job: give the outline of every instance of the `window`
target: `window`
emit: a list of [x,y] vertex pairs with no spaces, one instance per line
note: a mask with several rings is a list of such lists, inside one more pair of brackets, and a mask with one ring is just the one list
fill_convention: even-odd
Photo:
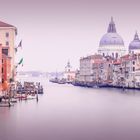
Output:
[[4,71],[2,67],[2,69],[2,74]]
[[114,58],[114,53],[112,53],[112,57]]
[[116,58],[118,58],[118,53],[116,53]]
[[5,35],[7,37],[9,37],[9,33],[7,31]]
[[6,46],[9,46],[9,42],[7,40],[6,42]]
[[135,61],[133,61],[133,65],[135,65]]
[[132,54],[134,54],[134,51],[132,51]]
[[7,48],[3,48],[2,50],[2,54],[8,55],[8,49]]
[[133,67],[133,71],[135,71],[135,67]]

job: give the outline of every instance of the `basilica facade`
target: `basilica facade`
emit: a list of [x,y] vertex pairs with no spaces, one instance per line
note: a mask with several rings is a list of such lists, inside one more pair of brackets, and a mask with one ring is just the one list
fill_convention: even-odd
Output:
[[76,76],[75,81],[79,84],[77,85],[85,86],[89,86],[93,87],[94,86],[107,85],[117,87],[135,88],[139,88],[140,90],[140,40],[137,32],[135,33],[134,38],[129,44],[126,49],[124,42],[122,38],[117,32],[113,18],[112,17],[108,27],[107,32],[101,39],[99,43],[98,53],[96,54],[85,57],[80,58],[80,68]]
[[126,51],[126,49],[124,45],[124,42],[121,36],[117,33],[116,29],[115,24],[112,17],[111,16],[111,20],[108,27],[107,32],[101,39],[99,45],[98,53],[101,55],[105,56],[103,57],[107,56],[111,56],[113,58],[118,58],[124,55],[125,55]]

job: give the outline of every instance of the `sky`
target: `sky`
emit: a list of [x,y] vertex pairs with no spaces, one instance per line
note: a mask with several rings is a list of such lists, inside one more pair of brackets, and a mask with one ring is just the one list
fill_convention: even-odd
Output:
[[96,53],[98,48],[101,37],[107,32],[107,28],[110,21],[111,16],[113,16],[116,26],[117,32],[120,34],[124,41],[126,47],[127,49],[131,40],[132,42],[136,29],[140,35],[140,1],[136,0],[115,0],[117,1],[109,0],[46,0],[0,0],[0,20],[13,25],[18,28],[18,33],[16,41],[16,46],[22,38],[23,45],[22,43],[23,48],[20,53],[24,58],[24,66],[20,70],[26,71],[35,70],[51,72],[52,71],[63,71],[69,59],[74,70],[79,68],[79,58],[85,56],[90,55]]

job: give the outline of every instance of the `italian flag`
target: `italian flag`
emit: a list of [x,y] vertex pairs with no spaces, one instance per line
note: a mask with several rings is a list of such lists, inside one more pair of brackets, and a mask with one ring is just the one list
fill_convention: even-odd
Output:
[[21,63],[23,67],[23,59],[22,57],[18,64],[19,65],[21,65]]

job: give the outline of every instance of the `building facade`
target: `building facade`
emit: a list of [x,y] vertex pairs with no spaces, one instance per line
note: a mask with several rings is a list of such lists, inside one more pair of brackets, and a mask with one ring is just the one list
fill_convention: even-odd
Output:
[[140,90],[140,40],[137,32],[135,33],[133,41],[131,41],[128,47],[129,53],[126,53],[126,48],[125,48],[123,40],[119,34],[118,36],[113,18],[111,18],[111,22],[109,24],[107,32],[101,39],[98,51],[98,54],[93,55],[81,58],[80,61],[80,68],[78,72],[76,74],[76,79],[79,83],[78,84],[82,86],[96,86],[94,85],[103,86],[126,87],[127,88],[139,88]]
[[4,54],[2,54],[2,81],[8,81],[9,83],[11,76],[11,57],[8,56]]
[[100,82],[98,83],[112,83],[113,77],[113,64],[112,66],[114,59],[111,58],[113,57],[107,56],[106,58],[105,56],[103,60],[100,64],[99,71],[100,72],[99,77],[100,75]]
[[68,61],[66,66],[65,69],[64,73],[63,74],[63,78],[67,81],[65,82],[70,83],[75,80],[75,72],[76,71],[72,70],[72,65],[71,67],[70,61]]
[[92,82],[97,81],[95,80],[99,78],[99,74],[98,67],[99,69],[99,64],[102,60],[104,58],[100,55],[98,54],[94,54],[96,55],[93,55],[81,58],[80,61],[80,70],[79,75],[80,73],[79,80],[81,82]]
[[12,79],[14,79],[15,73],[15,40],[17,33],[17,28],[15,26],[5,23],[1,21],[0,22],[0,43],[3,47],[3,52],[7,53],[8,56],[11,57],[11,73],[10,75]]

